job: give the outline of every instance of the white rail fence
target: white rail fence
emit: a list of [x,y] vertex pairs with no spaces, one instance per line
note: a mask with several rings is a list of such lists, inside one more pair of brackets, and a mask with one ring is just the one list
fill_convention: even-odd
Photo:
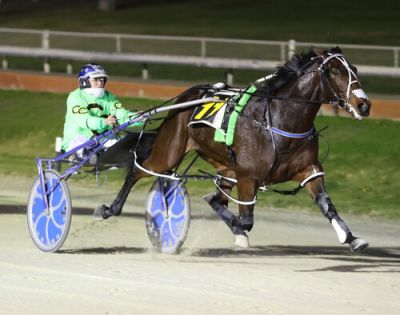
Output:
[[198,37],[137,35],[103,33],[71,32],[23,29],[0,28],[0,56],[3,70],[8,68],[8,57],[31,57],[43,59],[43,71],[47,73],[51,72],[50,59],[59,59],[67,61],[66,72],[72,74],[72,61],[120,62],[142,64],[142,79],[148,79],[148,64],[164,64],[189,65],[201,67],[220,68],[226,70],[228,74],[228,81],[233,82],[233,70],[238,69],[263,70],[270,70],[283,63],[295,53],[307,49],[312,46],[323,48],[339,46],[358,68],[361,75],[400,77],[399,56],[400,46],[381,46],[296,42],[295,40],[283,41],[246,40],[234,39]]

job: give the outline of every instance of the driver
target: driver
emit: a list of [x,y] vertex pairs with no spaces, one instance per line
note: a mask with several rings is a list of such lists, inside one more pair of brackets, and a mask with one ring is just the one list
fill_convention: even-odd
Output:
[[[137,113],[126,110],[118,100],[115,95],[105,89],[105,85],[109,77],[103,67],[97,64],[92,63],[83,65],[78,76],[79,87],[73,91],[68,95],[63,137],[61,148],[66,152],[88,141],[91,137],[104,132],[110,129],[117,123],[122,124],[135,117]],[[76,153],[79,158],[83,158],[84,153],[82,148]],[[140,126],[144,122],[137,122],[132,126]]]

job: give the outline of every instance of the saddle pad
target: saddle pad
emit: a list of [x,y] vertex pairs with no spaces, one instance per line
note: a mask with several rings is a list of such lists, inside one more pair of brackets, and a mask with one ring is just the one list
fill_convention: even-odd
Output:
[[214,140],[217,142],[224,142],[228,146],[232,146],[234,141],[234,137],[236,126],[236,124],[240,114],[246,105],[257,89],[253,84],[243,93],[239,94],[232,99],[234,102],[234,109],[229,109],[230,116],[224,118],[227,119],[227,125],[226,130],[218,129],[215,131]]
[[196,124],[205,124],[215,129],[214,141],[224,143],[230,147],[233,143],[235,127],[240,113],[247,104],[252,95],[256,91],[256,87],[252,85],[245,91],[226,91],[227,93],[219,92],[211,95],[222,100],[219,102],[212,102],[203,104],[196,107],[188,126]]
[[227,102],[229,98],[236,94],[229,91],[226,91],[230,93],[224,93],[220,92],[211,94],[211,95],[207,94],[207,97],[213,96],[212,97],[222,100],[219,102],[215,102],[205,103],[198,106],[195,109],[188,125],[188,126],[196,124],[205,124],[216,129],[220,129],[224,118],[226,107]]
[[221,102],[211,102],[200,105],[196,108],[188,125],[199,124],[205,124],[216,129],[220,129],[223,119],[226,107],[226,100],[221,100]]

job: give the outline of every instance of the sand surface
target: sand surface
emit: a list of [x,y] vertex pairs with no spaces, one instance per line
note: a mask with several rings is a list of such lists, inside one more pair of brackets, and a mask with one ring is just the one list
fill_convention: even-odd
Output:
[[[192,219],[188,237],[180,255],[166,255],[153,252],[146,233],[143,215],[146,195],[142,193],[131,194],[122,216],[95,223],[90,214],[73,213],[70,233],[60,252],[53,254],[44,253],[36,248],[29,235],[23,206],[26,202],[31,181],[23,178],[2,177],[0,188],[0,269],[0,314],[223,314],[396,314],[400,313],[400,222],[351,216],[344,216],[354,233],[368,240],[371,248],[361,254],[350,253],[347,246],[340,245],[332,228],[320,212],[291,211],[275,209],[257,209],[254,230],[249,234],[253,248],[239,251],[233,247],[233,237],[227,227],[215,217],[206,204],[197,198],[192,198]],[[113,200],[116,190],[107,186],[83,188],[72,179],[69,183],[74,207],[93,207],[104,202],[108,203]]]

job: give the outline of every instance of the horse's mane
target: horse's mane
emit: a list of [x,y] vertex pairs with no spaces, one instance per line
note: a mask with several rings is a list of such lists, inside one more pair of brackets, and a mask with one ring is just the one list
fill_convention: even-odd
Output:
[[[311,48],[309,51],[301,53],[296,54],[289,59],[285,64],[276,68],[271,79],[263,82],[259,87],[265,90],[269,95],[273,95],[281,88],[291,81],[292,79],[300,77],[308,67],[312,65],[315,61],[314,57],[318,56],[314,49]],[[340,47],[336,47],[322,52],[325,53],[341,53]]]

